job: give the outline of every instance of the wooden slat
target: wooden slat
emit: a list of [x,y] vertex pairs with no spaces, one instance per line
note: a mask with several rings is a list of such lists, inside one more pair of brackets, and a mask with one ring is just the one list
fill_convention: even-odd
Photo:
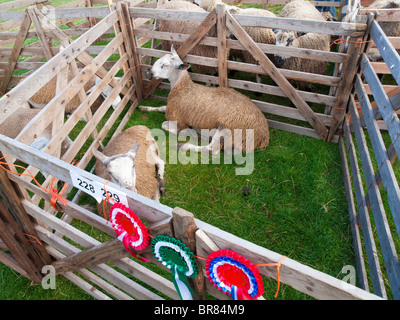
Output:
[[[398,85],[400,85],[400,57],[391,43],[387,38],[381,27],[379,25],[377,21],[374,21],[372,25],[370,33],[373,40],[382,56],[382,57],[387,65]],[[400,19],[396,21],[400,21]]]
[[361,78],[358,74],[356,80],[356,84],[355,88],[357,93],[357,96],[363,112],[363,116],[365,121],[376,160],[379,165],[380,180],[381,180],[388,194],[388,200],[394,222],[399,236],[400,236],[400,189],[390,160],[383,139],[376,121],[374,115],[369,99],[364,90]]
[[[243,27],[260,27],[289,30],[295,30],[307,32],[314,32],[317,30],[322,33],[344,36],[358,36],[363,34],[366,27],[366,24],[356,24],[341,22],[329,22],[309,20],[302,20],[274,17],[258,17],[254,20],[254,16],[244,15],[237,15],[237,20]],[[143,18],[182,21],[199,22],[203,20],[206,14],[199,12],[182,11],[172,10],[153,9],[134,7],[136,8],[130,8],[130,15],[136,18],[140,17]]]
[[8,65],[5,71],[5,74],[2,80],[0,88],[0,96],[4,94],[10,80],[22,48],[24,42],[31,24],[31,20],[27,11],[25,15],[23,20],[17,37],[14,44],[8,63]]
[[387,297],[382,273],[377,254],[376,255],[377,250],[369,216],[369,211],[365,201],[365,194],[363,188],[360,171],[356,154],[356,150],[350,132],[348,123],[346,121],[344,128],[344,132],[346,141],[346,145],[353,177],[353,183],[357,201],[358,212],[357,214],[361,224],[363,236],[369,267],[372,284],[374,293],[385,298]]
[[325,125],[316,117],[311,109],[290,83],[264,54],[242,28],[232,15],[227,11],[227,26],[236,37],[254,57],[264,69],[278,85],[286,95],[293,103],[297,107],[301,113],[313,127],[322,138],[322,139],[326,140],[328,131]]
[[[109,12],[108,8],[104,7],[91,7],[89,8],[70,8],[50,10],[40,10],[44,15],[51,19],[66,19],[73,18],[75,19],[83,17],[103,17],[108,16]],[[24,15],[24,11],[15,11],[1,12],[0,10],[0,20],[23,20]]]
[[364,260],[364,256],[361,238],[360,233],[360,229],[357,220],[357,215],[350,176],[350,173],[347,158],[343,136],[341,136],[339,140],[339,149],[341,158],[343,179],[344,179],[344,184],[348,206],[351,230],[352,234],[354,251],[355,255],[357,276],[358,281],[357,283],[360,288],[365,290],[369,292],[369,288],[367,274]]
[[226,29],[225,6],[226,5],[220,4],[217,7],[217,35],[218,51],[217,55],[218,59],[219,87],[227,87],[228,83],[227,68],[227,48]]
[[[172,211],[173,219],[173,223],[174,237],[183,242],[189,249],[194,255],[197,255],[196,246],[196,241],[195,232],[197,231],[197,227],[192,213],[187,211],[180,208],[176,208]],[[201,300],[205,299],[205,279],[202,272],[199,272],[198,276],[193,279],[188,279],[189,283],[194,289],[194,293],[196,296],[196,300],[200,299]],[[199,270],[201,270],[200,264],[198,264]]]
[[400,122],[398,117],[394,111],[394,108],[390,100],[384,90],[368,59],[364,53],[361,62],[361,68],[364,76],[370,87],[373,92],[374,98],[377,103],[378,108],[381,115],[388,129],[389,134],[393,143],[398,156],[400,155],[400,139],[398,139],[400,136]]
[[45,56],[47,61],[51,59],[53,57],[53,53],[50,49],[49,41],[46,38],[42,28],[35,12],[33,8],[28,8],[27,11],[33,24],[37,34],[43,50]]
[[[370,199],[376,229],[381,247],[382,253],[384,259],[389,280],[391,284],[393,295],[396,299],[400,298],[400,290],[395,290],[395,288],[400,288],[400,266],[398,262],[397,254],[386,215],[378,185],[377,186],[373,167],[365,136],[360,123],[358,115],[355,111],[351,113],[353,124],[353,128],[356,136],[357,144],[365,179],[368,186],[368,195]],[[356,105],[352,97],[350,97],[352,105]]]
[[124,246],[122,242],[118,239],[115,239],[108,242],[100,244],[72,255],[60,260],[56,261],[51,264],[55,269],[56,274],[62,274],[67,272],[74,271],[78,270],[82,268],[89,268],[98,264],[109,262],[120,259],[129,255]]

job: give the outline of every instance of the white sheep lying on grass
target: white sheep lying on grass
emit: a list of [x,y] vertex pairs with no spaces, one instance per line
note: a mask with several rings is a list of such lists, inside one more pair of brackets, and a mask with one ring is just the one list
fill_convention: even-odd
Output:
[[[42,108],[46,105],[54,98],[56,94],[57,82],[57,77],[55,77],[47,83],[28,100],[29,104],[34,108],[38,109]],[[108,85],[91,106],[92,113],[95,113],[100,106],[103,102],[110,94],[112,90],[111,86]],[[66,106],[65,110],[65,114],[68,115],[72,114],[79,106],[81,102],[77,93]],[[100,84],[101,80],[99,77],[95,76],[89,79],[89,80],[84,86],[85,93],[88,94],[96,88]],[[118,95],[111,105],[115,108],[119,104],[122,99]],[[73,79],[72,78],[71,73],[69,76],[69,80]]]
[[[154,200],[159,201],[160,195],[164,194],[165,188],[163,180],[164,172],[164,162],[161,158],[157,144],[155,140],[151,135],[150,131],[146,126],[138,125],[129,128],[112,138],[102,152],[93,149],[93,153],[97,160],[95,166],[95,172],[98,176],[115,183],[120,186]],[[98,213],[102,212],[102,203],[98,205]],[[109,212],[110,205],[107,205],[108,209],[105,212]]]
[[[283,47],[288,47],[303,48],[324,51],[330,51],[330,34],[311,33],[283,30],[278,30],[276,34],[276,40],[275,45]],[[309,59],[306,59],[293,56],[275,55],[275,65],[284,69],[299,71],[308,73],[323,74],[325,73],[327,66],[327,62]],[[278,17],[282,17],[294,19],[311,20],[326,21],[326,17],[320,13],[310,1],[295,0],[288,3],[282,10]],[[303,81],[292,81],[293,84],[300,88],[306,88],[310,89],[310,84]]]
[[[41,110],[32,108],[19,108],[3,121],[0,124],[0,133],[13,139],[15,139],[18,135],[24,128]],[[38,136],[37,136],[31,146],[39,150],[43,149],[51,140],[52,129],[52,125],[50,125]],[[72,144],[72,142],[68,136],[62,143],[61,148],[61,156],[65,153]]]
[[209,87],[194,83],[190,78],[185,66],[172,46],[171,52],[156,61],[151,70],[152,76],[156,78],[167,79],[171,82],[171,90],[168,96],[167,106],[156,108],[140,106],[140,110],[151,111],[165,111],[166,122],[162,123],[162,128],[169,131],[177,125],[178,131],[189,128],[214,130],[211,143],[205,146],[197,146],[189,144],[179,144],[178,147],[184,150],[190,150],[207,153],[211,152],[215,154],[219,153],[222,147],[222,139],[224,142],[223,146],[225,151],[234,153],[241,152],[250,152],[256,149],[265,149],[269,143],[269,129],[267,119],[257,106],[246,96],[231,88],[217,87]]

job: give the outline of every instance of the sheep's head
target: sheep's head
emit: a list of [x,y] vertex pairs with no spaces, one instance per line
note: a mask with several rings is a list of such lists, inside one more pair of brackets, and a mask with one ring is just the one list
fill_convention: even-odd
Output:
[[172,45],[171,49],[171,53],[165,55],[156,61],[151,69],[151,76],[157,79],[161,78],[162,79],[169,79],[174,70],[174,69],[178,69],[184,64]]
[[[279,30],[275,30],[275,45],[279,47],[297,47],[297,38],[305,34],[305,33],[296,32],[296,31]],[[288,57],[283,55],[275,54],[274,57],[274,62],[276,66],[281,67],[285,62]]]
[[134,192],[137,192],[136,187],[135,159],[139,146],[139,141],[136,141],[135,145],[126,153],[116,155],[109,157],[105,155],[99,151],[94,149],[93,154],[97,160],[103,163],[107,170],[111,178],[111,182],[118,184],[118,185]]

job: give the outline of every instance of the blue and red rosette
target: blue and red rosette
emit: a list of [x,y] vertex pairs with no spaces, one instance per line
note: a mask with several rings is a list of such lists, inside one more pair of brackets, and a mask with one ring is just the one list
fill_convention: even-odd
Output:
[[231,295],[234,300],[251,300],[256,299],[264,293],[264,288],[261,276],[257,268],[248,260],[231,250],[223,249],[211,253],[206,260],[206,273],[211,282],[220,290]]

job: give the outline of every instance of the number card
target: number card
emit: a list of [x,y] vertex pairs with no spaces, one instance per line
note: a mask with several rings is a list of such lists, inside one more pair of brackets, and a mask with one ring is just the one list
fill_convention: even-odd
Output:
[[128,207],[128,203],[127,198],[125,193],[119,190],[117,190],[109,186],[105,186],[97,181],[93,181],[88,178],[82,176],[73,171],[70,171],[70,174],[73,186],[77,188],[94,197],[98,203],[99,203],[107,197],[107,193],[116,203],[120,203]]

